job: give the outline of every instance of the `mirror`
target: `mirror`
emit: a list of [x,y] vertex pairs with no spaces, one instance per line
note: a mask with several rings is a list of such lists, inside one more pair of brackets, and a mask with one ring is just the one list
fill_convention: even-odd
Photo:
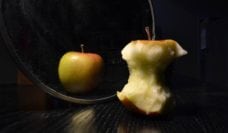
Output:
[[[145,0],[74,0],[0,0],[1,4],[0,19],[1,34],[5,43],[20,69],[37,85],[53,96],[75,103],[91,103],[108,100],[115,98],[116,90],[121,90],[123,86],[127,81],[128,73],[126,63],[122,60],[120,51],[126,44],[132,40],[147,38],[144,28],[148,26],[152,27],[153,19],[151,15],[151,6],[149,1]],[[103,57],[105,64],[104,79],[100,85],[93,92],[83,95],[71,94],[65,91],[59,81],[58,74],[58,64],[61,57],[66,51],[80,51],[80,44],[85,44],[85,51],[99,54]]]

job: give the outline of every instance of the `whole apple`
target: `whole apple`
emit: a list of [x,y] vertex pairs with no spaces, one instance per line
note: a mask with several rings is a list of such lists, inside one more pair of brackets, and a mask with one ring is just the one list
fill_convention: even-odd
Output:
[[133,41],[126,45],[121,52],[122,54],[122,58],[126,61],[128,65],[129,73],[128,83],[124,87],[121,92],[117,92],[117,95],[120,101],[128,108],[135,111],[148,115],[154,115],[161,114],[165,111],[167,107],[170,107],[172,97],[171,93],[168,88],[165,84],[164,79],[164,72],[167,66],[176,58],[184,55],[188,53],[174,40],[136,40],[138,41]]
[[66,91],[73,93],[85,93],[90,91],[97,87],[101,80],[102,79],[103,61],[102,57],[100,55],[93,53],[88,53],[71,51],[64,54],[60,60],[58,68],[58,72],[60,81],[64,87]]

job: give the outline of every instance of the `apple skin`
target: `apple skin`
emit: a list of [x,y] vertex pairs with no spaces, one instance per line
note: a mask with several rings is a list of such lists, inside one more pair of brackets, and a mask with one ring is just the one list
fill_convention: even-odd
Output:
[[58,68],[58,72],[60,81],[66,90],[67,91],[71,93],[85,93],[91,91],[98,86],[102,78],[103,67],[104,65],[102,57],[100,55],[93,53],[87,53],[81,52],[71,51],[66,53],[61,57]]
[[164,78],[164,73],[168,65],[176,58],[183,56],[188,53],[174,40],[166,39],[168,40],[141,40],[133,41],[128,44],[122,49],[121,54],[122,52],[122,57],[127,63],[129,71],[129,75],[128,82],[123,88],[121,92],[117,92],[117,97],[125,107],[136,112],[150,116],[155,116],[167,112],[167,110],[171,109],[174,103],[173,97],[169,89],[165,84]]

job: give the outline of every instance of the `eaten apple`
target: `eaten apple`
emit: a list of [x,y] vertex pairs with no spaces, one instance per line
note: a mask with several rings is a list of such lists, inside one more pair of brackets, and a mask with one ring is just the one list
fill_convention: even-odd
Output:
[[94,53],[85,53],[82,49],[82,52],[71,51],[66,53],[61,57],[58,68],[58,73],[60,81],[65,89],[67,91],[73,93],[85,93],[90,91],[97,87],[100,82],[102,78],[103,65],[103,61],[102,57],[98,54]]
[[129,76],[127,84],[124,87],[121,92],[117,92],[117,96],[120,101],[128,108],[132,109],[135,111],[148,115],[162,114],[166,107],[168,107],[172,98],[171,92],[169,90],[164,81],[164,73],[168,65],[176,58],[184,55],[188,53],[174,40],[166,39],[168,40],[140,40],[132,41],[123,48],[121,52],[123,58],[127,63],[129,71]]

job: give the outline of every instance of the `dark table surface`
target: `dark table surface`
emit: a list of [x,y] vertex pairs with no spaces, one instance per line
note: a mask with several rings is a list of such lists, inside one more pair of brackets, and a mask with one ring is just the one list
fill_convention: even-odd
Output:
[[228,90],[225,88],[220,88],[211,86],[209,87],[192,87],[172,90],[176,98],[177,104],[174,111],[167,116],[154,118],[155,117],[147,117],[135,114],[127,110],[119,103],[117,99],[109,102],[90,105],[77,105],[65,102],[54,98],[46,94],[40,89],[34,87],[0,86],[0,103],[1,107],[0,112],[0,133],[12,133],[21,132],[25,133],[56,132],[95,133],[93,132],[100,133],[129,133],[133,132],[138,133],[171,133],[175,132],[182,133],[228,133],[228,117],[227,113],[228,109]]

